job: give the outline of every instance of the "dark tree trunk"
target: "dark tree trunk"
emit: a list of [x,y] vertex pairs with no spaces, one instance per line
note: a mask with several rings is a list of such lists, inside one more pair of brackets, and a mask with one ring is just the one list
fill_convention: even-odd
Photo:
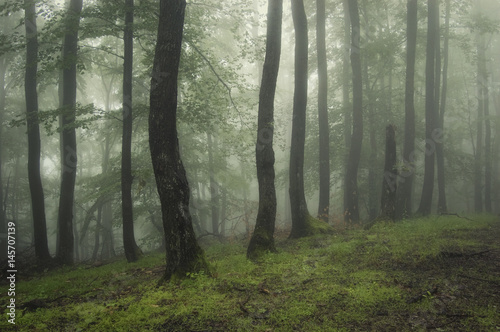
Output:
[[[444,116],[446,103],[447,87],[448,58],[449,42],[449,29],[450,7],[450,0],[446,0],[446,7],[444,39],[443,52],[443,64],[442,75],[443,79],[442,83],[439,108],[439,121],[438,125],[441,132],[444,132]],[[438,205],[437,210],[439,214],[447,212],[447,205],[445,185],[445,174],[444,151],[444,138],[442,134],[440,139],[436,140],[437,175],[438,185]]]
[[273,148],[274,116],[274,102],[281,50],[282,9],[283,5],[283,0],[269,0],[268,5],[266,54],[263,68],[259,99],[257,144],[256,142],[256,162],[259,187],[259,207],[254,231],[247,250],[247,258],[256,259],[263,253],[267,251],[275,252],[274,235],[277,201],[276,200],[274,163],[275,159]]
[[186,273],[209,269],[202,250],[199,246],[196,239],[189,210],[189,186],[183,164],[180,157],[176,123],[177,119],[177,84],[186,2],[182,0],[160,0],[159,23],[150,94],[149,135],[150,148],[154,172],[161,204],[163,225],[165,233],[166,251],[166,268],[164,276],[165,281],[186,277]]
[[388,125],[386,128],[386,147],[385,154],[384,177],[382,184],[381,207],[381,212],[380,217],[394,221],[396,216],[396,201],[397,185],[395,181],[393,180],[397,178],[396,160],[397,162],[396,152],[395,129],[393,125]]
[[482,152],[483,148],[483,130],[484,104],[485,100],[484,95],[484,76],[482,73],[482,62],[485,61],[483,48],[484,44],[481,36],[478,36],[479,39],[477,43],[477,52],[478,56],[477,65],[478,70],[477,77],[478,108],[477,111],[477,131],[476,144],[474,156],[475,161],[474,164],[474,202],[475,212],[479,213],[483,212],[482,180],[483,176],[482,168],[483,164]]
[[418,8],[417,4],[417,0],[408,0],[407,5],[407,38],[406,71],[405,94],[405,130],[403,154],[403,168],[400,172],[399,177],[400,182],[398,188],[398,192],[397,197],[398,201],[396,214],[396,218],[400,219],[408,217],[412,215],[412,197],[415,162],[414,158],[415,146],[415,119],[414,96],[414,86],[415,66],[416,50],[417,28],[418,24],[417,17]]
[[330,200],[330,164],[329,141],[329,129],[327,99],[328,91],[326,46],[325,17],[325,0],[317,0],[317,23],[316,30],[317,48],[318,70],[318,110],[319,132],[319,195],[318,218],[323,221],[328,222],[329,218]]
[[[5,99],[6,95],[5,86],[5,77],[7,66],[6,60],[5,56],[1,56],[0,59],[0,123],[3,123],[3,117],[5,110]],[[0,232],[6,232],[7,230],[6,218],[4,206],[4,192],[2,172],[3,160],[3,151],[2,144],[0,144]],[[7,259],[7,239],[0,238],[0,261]],[[0,142],[2,142],[3,136],[3,126],[0,125]]]
[[351,24],[351,51],[350,55],[352,71],[353,95],[353,128],[350,149],[346,169],[344,189],[344,220],[348,223],[358,223],[360,220],[359,212],[357,178],[360,159],[363,135],[362,77],[362,73],[360,51],[360,23],[358,5],[357,0],[349,0],[349,8]]
[[31,197],[34,231],[35,253],[37,259],[41,262],[46,261],[51,259],[48,247],[44,195],[40,171],[40,160],[41,148],[38,115],[37,81],[38,45],[36,19],[36,12],[35,1],[31,0],[25,0],[25,6],[26,52],[25,94],[27,118],[28,148],[28,174]]
[[212,233],[218,236],[219,232],[219,186],[215,179],[214,151],[217,148],[212,139],[212,135],[207,132],[207,146],[209,162],[209,168],[210,190],[210,201],[211,213]]
[[74,247],[73,224],[73,208],[77,161],[76,140],[76,134],[74,125],[76,108],[76,92],[77,88],[76,83],[76,64],[78,44],[78,35],[80,16],[82,5],[82,0],[71,0],[69,4],[65,25],[65,31],[63,46],[63,60],[64,66],[62,72],[62,110],[61,123],[62,127],[61,136],[61,186],[59,204],[58,227],[58,248],[56,258],[60,264],[73,264]]
[[436,123],[435,94],[435,83],[436,33],[436,21],[437,15],[436,13],[438,0],[428,0],[428,25],[427,38],[426,61],[426,84],[425,107],[425,128],[426,138],[424,180],[418,214],[425,216],[431,213],[433,191],[434,185],[435,163],[435,143],[433,136],[436,127]]
[[132,184],[133,180],[132,171],[131,151],[133,118],[132,115],[132,83],[133,61],[133,28],[134,6],[133,0],[125,0],[125,17],[124,40],[124,65],[123,80],[123,124],[122,147],[121,176],[122,202],[123,240],[125,255],[128,262],[132,262],[137,261],[140,255],[140,250],[135,241],[133,215]]
[[295,34],[295,81],[293,107],[293,114],[290,157],[289,177],[290,185],[289,191],[292,220],[292,228],[290,236],[292,238],[307,236],[307,227],[309,218],[309,214],[305,197],[303,172],[305,135],[308,81],[308,35],[307,18],[305,12],[303,0],[291,0],[292,12]]

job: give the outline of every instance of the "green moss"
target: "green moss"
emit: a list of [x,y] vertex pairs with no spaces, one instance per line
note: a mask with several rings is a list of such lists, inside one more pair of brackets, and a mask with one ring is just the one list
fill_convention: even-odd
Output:
[[319,220],[309,215],[307,218],[305,233],[306,235],[304,236],[310,236],[320,234],[331,234],[333,233],[333,229],[329,224]]

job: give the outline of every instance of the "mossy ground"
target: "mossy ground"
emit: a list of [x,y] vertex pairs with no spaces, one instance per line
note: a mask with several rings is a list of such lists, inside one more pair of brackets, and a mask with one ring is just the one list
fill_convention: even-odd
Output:
[[[51,271],[16,281],[16,329],[22,331],[300,331],[396,331],[433,329],[444,331],[496,331],[500,329],[500,222],[493,217],[473,216],[474,221],[449,216],[404,221],[400,223],[377,224],[369,230],[338,230],[332,235],[322,235],[296,240],[286,240],[285,236],[276,240],[277,254],[267,254],[257,263],[246,260],[246,243],[216,244],[206,249],[207,258],[216,271],[212,277],[202,273],[191,274],[183,281],[156,286],[163,273],[164,254],[152,254],[142,257],[140,261],[128,264],[124,260],[98,267],[81,266]],[[3,310],[0,331],[15,330],[7,321],[7,314]],[[6,284],[3,278],[0,302],[7,304]]]

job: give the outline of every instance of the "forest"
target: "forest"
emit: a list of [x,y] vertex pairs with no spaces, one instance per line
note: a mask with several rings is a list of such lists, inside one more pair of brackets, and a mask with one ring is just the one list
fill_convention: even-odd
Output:
[[500,329],[500,44],[500,2],[493,0],[267,0],[105,0],[0,0],[0,204],[1,330],[50,331],[233,331],[496,330]]

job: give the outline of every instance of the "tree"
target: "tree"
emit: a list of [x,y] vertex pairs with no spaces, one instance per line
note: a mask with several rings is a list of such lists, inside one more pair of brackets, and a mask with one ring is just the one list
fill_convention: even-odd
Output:
[[48,247],[44,195],[40,171],[40,161],[41,147],[39,127],[38,112],[37,78],[38,58],[38,35],[36,21],[36,10],[35,1],[31,0],[25,0],[26,56],[25,90],[27,130],[28,136],[28,171],[34,231],[35,253],[36,258],[41,262],[47,261],[51,259]]
[[395,129],[393,125],[388,125],[386,128],[386,147],[385,154],[384,175],[384,179],[382,184],[381,207],[381,212],[380,216],[381,218],[393,221],[395,220],[397,183],[393,180],[397,178],[396,159],[396,152]]
[[[446,0],[445,11],[445,25],[444,38],[443,53],[442,84],[440,97],[441,99],[439,105],[438,126],[442,132],[444,130],[444,115],[446,108],[446,101],[448,80],[449,46],[449,33],[450,7],[450,0]],[[438,188],[438,208],[437,206],[438,213],[447,213],[447,206],[445,180],[444,148],[443,138],[442,136],[441,139],[436,141],[436,157]],[[439,56],[440,52],[436,52],[436,56]],[[438,71],[436,75],[441,75]]]
[[484,41],[484,37],[479,34],[477,42],[477,52],[478,56],[477,63],[477,95],[478,99],[477,112],[477,120],[476,144],[474,154],[474,209],[477,214],[483,212],[482,180],[483,174],[482,170],[483,164],[483,159],[482,155],[483,151],[483,130],[485,94],[485,73],[483,73],[483,67],[482,63],[485,62]]
[[405,131],[403,153],[403,168],[399,175],[401,180],[398,187],[396,218],[401,219],[412,215],[412,197],[414,173],[415,129],[414,87],[416,49],[417,31],[418,26],[417,15],[418,9],[417,0],[408,0],[407,5],[407,28],[406,33],[407,37],[406,56],[406,70],[405,93]]
[[431,211],[433,188],[434,188],[435,154],[435,142],[434,138],[436,126],[435,93],[435,72],[436,44],[435,40],[437,31],[437,12],[438,0],[428,0],[428,23],[426,57],[426,66],[425,75],[426,79],[425,98],[425,125],[426,143],[424,168],[424,180],[419,208],[417,213],[424,216],[429,215]]
[[352,71],[353,97],[353,114],[352,118],[353,126],[351,144],[347,162],[344,189],[344,220],[349,223],[355,223],[360,221],[359,215],[357,177],[362,145],[363,133],[362,76],[360,50],[360,23],[358,5],[357,0],[349,0],[349,11],[351,23],[351,51],[350,55]]
[[76,65],[78,46],[78,32],[83,0],[70,0],[65,19],[65,30],[62,55],[63,66],[62,73],[61,95],[62,99],[61,132],[61,179],[58,221],[58,245],[56,257],[60,264],[73,264],[74,245],[73,226],[73,215],[74,195],[77,161],[75,122],[76,110],[76,73],[77,75]]
[[203,251],[196,241],[189,209],[189,187],[185,170],[180,157],[177,130],[177,84],[186,4],[185,0],[161,0],[160,5],[158,31],[153,67],[153,75],[151,80],[149,126],[149,138],[150,150],[156,182],[161,204],[163,226],[165,234],[166,250],[166,268],[163,280],[167,281],[172,279],[185,278],[187,273],[208,270],[208,265],[205,259]]
[[327,61],[326,57],[325,8],[325,0],[317,0],[317,22],[316,31],[317,47],[318,69],[318,110],[319,132],[319,195],[318,218],[328,223],[329,216],[330,200],[330,169],[329,136],[328,111],[327,100],[328,96]]
[[274,102],[281,50],[282,9],[283,5],[283,0],[269,0],[268,5],[266,53],[262,75],[262,83],[260,88],[258,118],[258,127],[256,149],[256,157],[257,175],[259,186],[259,207],[254,231],[247,250],[247,257],[251,259],[257,258],[264,252],[268,251],[275,252],[274,241],[274,233],[277,203],[276,198],[274,165],[275,159],[273,147],[274,119]]
[[125,16],[124,39],[123,103],[123,124],[122,147],[121,181],[122,197],[123,238],[124,250],[128,262],[135,262],[140,254],[140,250],[135,241],[134,230],[132,193],[132,183],[133,181],[131,160],[132,126],[133,122],[132,111],[132,83],[133,61],[133,30],[134,4],[134,0],[125,0]]

